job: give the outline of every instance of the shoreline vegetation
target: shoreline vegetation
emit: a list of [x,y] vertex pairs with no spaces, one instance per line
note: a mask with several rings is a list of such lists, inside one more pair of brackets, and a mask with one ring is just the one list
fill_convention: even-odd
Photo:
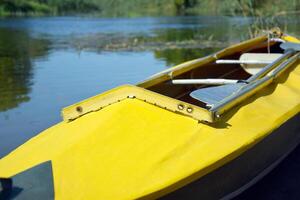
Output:
[[[67,47],[71,47],[79,51],[83,50],[87,50],[103,52],[120,51],[134,52],[147,51],[160,51],[182,49],[205,49],[216,48],[218,49],[223,48],[234,42],[232,41],[222,41],[222,40],[213,38],[213,35],[204,36],[198,37],[196,34],[189,38],[181,35],[185,33],[170,31],[169,33],[165,33],[151,37],[147,36],[139,35],[133,35],[127,36],[120,34],[102,34],[90,35],[79,37],[70,38],[64,45]],[[175,34],[176,39],[170,36],[171,34]],[[62,48],[65,46],[61,46]]]
[[267,0],[263,1],[259,0],[153,0],[149,1],[143,0],[0,0],[0,16],[50,16],[73,15],[87,15],[111,17],[130,17],[153,16],[165,16],[188,15],[217,15],[240,16],[273,16],[299,13],[300,7],[300,0],[294,0],[289,1],[283,0]]
[[[287,32],[284,20],[280,18],[286,18],[291,15],[295,15],[300,14],[300,0],[267,0],[263,1],[259,0],[153,0],[149,1],[143,0],[0,0],[0,17],[53,16],[68,16],[72,15],[106,17],[130,17],[157,16],[197,16],[195,15],[233,16],[250,17],[252,21],[248,26],[247,37],[242,39],[252,38],[260,34],[265,30],[269,30],[274,27],[280,27],[285,32]],[[68,45],[74,47],[78,50],[116,51],[156,51],[173,49],[201,49],[217,47],[222,48],[229,45],[231,42],[219,40],[213,34],[205,36],[196,32],[177,32],[173,30],[165,33],[160,33],[156,36],[142,36],[136,35],[132,36],[116,35],[107,35],[99,34],[74,38],[67,41]]]

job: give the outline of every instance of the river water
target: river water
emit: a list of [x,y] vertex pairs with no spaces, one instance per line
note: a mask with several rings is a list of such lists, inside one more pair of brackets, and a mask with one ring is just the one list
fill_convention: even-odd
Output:
[[[187,48],[177,47],[176,44],[185,41],[198,41],[203,40],[216,41],[220,44],[234,43],[249,37],[249,26],[254,20],[240,17],[189,17],[123,18],[60,17],[42,17],[40,18],[6,18],[0,19],[0,157],[5,155],[21,144],[48,127],[61,121],[60,112],[62,108],[122,84],[134,84],[157,72],[187,60],[207,55],[221,48],[222,46],[215,46],[199,45],[195,48]],[[275,170],[255,186],[243,194],[240,198],[245,199],[260,198],[267,199],[300,198],[297,181],[300,181],[300,150],[299,148]],[[104,44],[116,41],[128,41],[125,39],[135,37],[152,38],[152,41],[159,41],[159,43],[171,43],[171,48],[156,47],[139,51],[124,48],[118,51],[102,48]],[[299,20],[290,20],[285,27],[291,34],[300,35]]]

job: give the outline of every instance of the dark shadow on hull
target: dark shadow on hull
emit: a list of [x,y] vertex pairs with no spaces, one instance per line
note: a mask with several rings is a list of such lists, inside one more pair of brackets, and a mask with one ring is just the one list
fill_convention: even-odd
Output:
[[[191,200],[195,199],[218,199],[222,198],[246,185],[256,177],[261,175],[261,173],[277,161],[285,156],[289,152],[298,145],[300,138],[299,131],[300,133],[300,115],[298,114],[274,131],[268,136],[259,142],[251,148],[235,159],[214,171],[195,181],[161,198],[165,200],[170,199],[187,199]],[[190,180],[197,176],[197,174],[194,174],[187,178]],[[298,196],[298,192],[294,192],[294,196]],[[287,178],[284,179],[288,182]],[[249,199],[253,199],[250,196]],[[271,190],[270,185],[269,188]]]

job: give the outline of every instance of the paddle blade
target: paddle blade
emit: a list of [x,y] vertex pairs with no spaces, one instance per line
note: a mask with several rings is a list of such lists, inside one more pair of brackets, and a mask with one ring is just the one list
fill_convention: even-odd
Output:
[[279,46],[283,49],[285,50],[292,49],[290,50],[300,51],[300,44],[298,43],[287,42],[283,43]]
[[193,98],[205,103],[208,105],[213,105],[221,101],[227,97],[233,94],[241,89],[245,84],[246,83],[239,83],[235,84],[231,84],[219,86],[203,88],[194,91],[189,95]]

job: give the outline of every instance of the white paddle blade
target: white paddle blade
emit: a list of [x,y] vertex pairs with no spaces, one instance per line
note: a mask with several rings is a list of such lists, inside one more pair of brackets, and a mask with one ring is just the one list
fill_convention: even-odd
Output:
[[[243,67],[245,71],[252,75],[255,74],[268,64],[273,62],[281,56],[282,56],[282,54],[276,53],[245,53],[243,54],[242,54],[239,60],[242,62],[241,66]],[[251,61],[252,60],[258,60],[262,63],[254,63],[248,62],[247,64],[247,61]]]

